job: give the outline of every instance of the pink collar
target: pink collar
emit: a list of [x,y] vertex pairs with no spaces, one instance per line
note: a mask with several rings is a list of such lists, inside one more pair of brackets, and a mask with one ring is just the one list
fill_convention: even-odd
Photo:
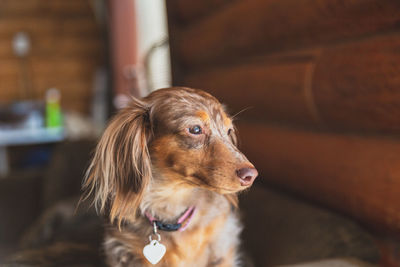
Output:
[[153,217],[150,213],[146,212],[145,211],[145,215],[150,222],[152,224],[156,224],[158,230],[169,231],[184,231],[188,226],[191,220],[194,215],[196,210],[194,206],[191,206],[184,212],[182,216],[178,218],[177,223],[173,224],[165,223],[162,222]]

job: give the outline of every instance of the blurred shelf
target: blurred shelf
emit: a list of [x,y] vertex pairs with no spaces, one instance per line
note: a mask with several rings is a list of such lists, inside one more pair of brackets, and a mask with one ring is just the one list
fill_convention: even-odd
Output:
[[44,128],[24,129],[26,128],[18,129],[0,129],[0,146],[23,145],[36,144],[45,143],[58,142],[63,140],[65,136],[63,127],[57,127],[53,128]]
[[40,128],[26,128],[0,129],[0,177],[5,177],[9,172],[9,166],[7,154],[7,146],[20,145],[24,145],[37,144],[59,142],[65,138],[64,129],[63,127],[46,128],[42,127]]

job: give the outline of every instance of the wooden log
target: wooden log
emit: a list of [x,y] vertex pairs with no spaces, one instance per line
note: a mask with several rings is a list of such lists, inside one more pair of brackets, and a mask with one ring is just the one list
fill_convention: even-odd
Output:
[[239,60],[245,56],[290,49],[296,49],[330,43],[343,40],[349,38],[353,39],[359,37],[396,28],[400,20],[400,2],[395,0],[382,1],[378,0],[305,0],[301,1],[295,0],[254,0],[250,1],[240,1],[207,18],[181,30],[171,25],[171,38],[176,55],[183,65],[190,67],[203,64],[217,64],[233,58]]
[[369,137],[298,131],[269,126],[241,123],[238,128],[243,145],[242,149],[259,170],[261,179],[298,193],[343,212],[379,230],[387,230],[391,233],[395,233],[400,237],[400,194],[400,140]]
[[216,68],[203,72],[193,72],[185,76],[182,84],[194,87],[205,88],[227,104],[235,113],[247,107],[253,107],[239,116],[249,119],[291,123],[321,127],[325,127],[336,130],[359,131],[370,131],[386,133],[400,133],[400,80],[398,76],[400,69],[400,34],[391,34],[361,41],[334,46],[314,53],[314,56],[294,59],[286,58],[280,62],[272,62],[267,58],[257,63],[249,63],[223,68]]
[[348,129],[372,129],[397,133],[400,133],[400,80],[399,76],[400,70],[400,34],[384,36],[346,45],[341,45],[325,50],[316,64],[312,87],[314,93],[315,103],[321,119],[336,128],[340,127]]
[[127,75],[127,69],[134,68],[139,65],[138,39],[137,18],[135,11],[135,3],[130,0],[122,0],[118,1],[109,1],[110,17],[109,21],[110,33],[110,45],[111,49],[110,54],[111,58],[112,78],[112,87],[113,95],[126,94],[132,94],[137,97],[140,96],[140,92],[137,78],[132,75]]
[[170,18],[176,21],[181,24],[187,24],[193,22],[197,20],[201,17],[211,14],[222,8],[224,8],[235,2],[237,0],[206,0],[198,1],[176,0],[166,1],[168,11]]
[[306,79],[312,69],[312,64],[308,61],[295,63],[275,64],[271,65],[267,64],[245,64],[229,68],[219,69],[212,69],[206,72],[200,73],[196,73],[187,76],[183,83],[184,84],[191,87],[205,89],[222,101],[227,104],[231,115],[243,111],[238,118],[273,121],[293,121],[297,123],[308,124],[312,124],[313,120],[312,116],[307,105],[304,90]]

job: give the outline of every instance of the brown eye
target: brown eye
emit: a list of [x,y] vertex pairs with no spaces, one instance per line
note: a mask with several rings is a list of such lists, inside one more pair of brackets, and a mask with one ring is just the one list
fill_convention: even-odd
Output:
[[230,136],[232,132],[232,129],[230,128],[227,133],[228,136]]
[[189,132],[192,134],[197,135],[202,134],[202,130],[201,126],[197,125],[194,126],[190,128],[189,127]]

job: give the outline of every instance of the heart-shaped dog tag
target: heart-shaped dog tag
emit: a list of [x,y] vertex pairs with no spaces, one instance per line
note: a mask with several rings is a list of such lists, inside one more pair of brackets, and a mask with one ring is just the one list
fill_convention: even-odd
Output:
[[151,240],[149,244],[144,247],[143,252],[144,255],[148,261],[154,265],[155,264],[156,264],[162,259],[166,252],[166,247],[162,244],[156,240]]

